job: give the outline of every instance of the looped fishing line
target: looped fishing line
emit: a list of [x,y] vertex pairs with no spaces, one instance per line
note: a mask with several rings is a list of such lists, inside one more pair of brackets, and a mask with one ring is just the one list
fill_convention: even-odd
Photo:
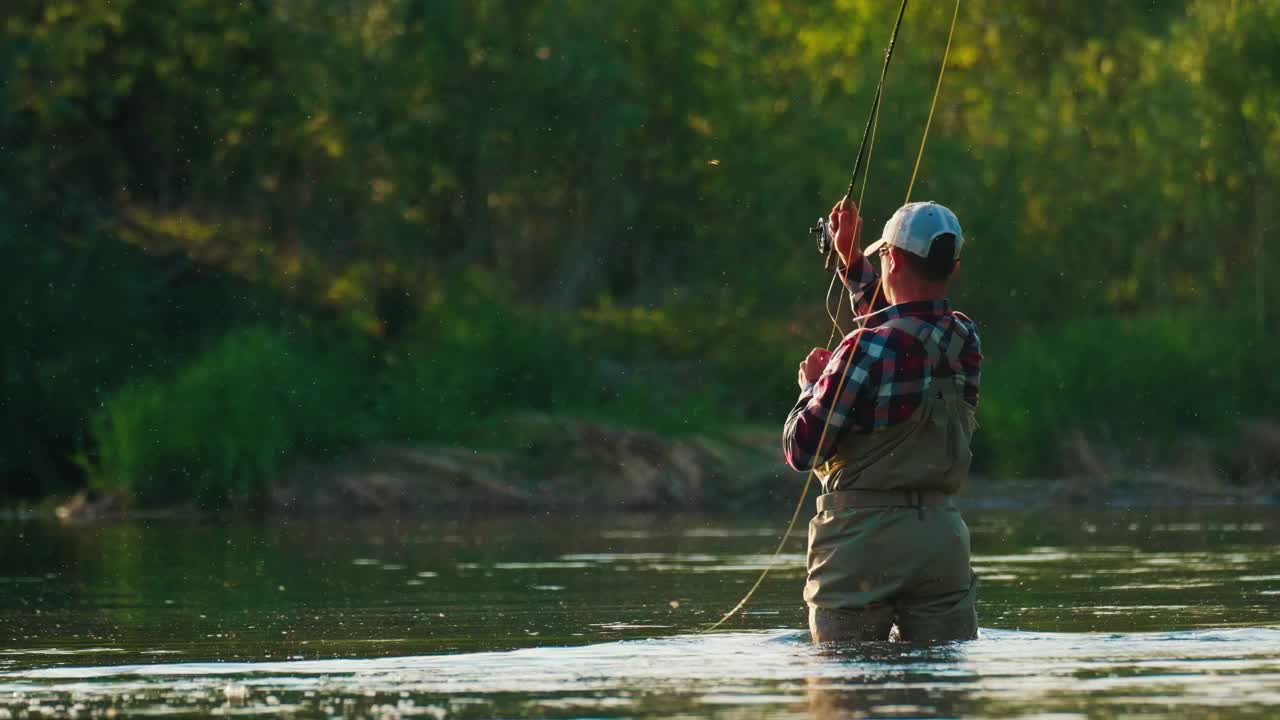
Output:
[[[887,49],[876,93],[845,198],[851,198],[865,149],[868,169],[870,164],[870,149],[874,144],[874,134],[877,126],[882,92],[889,63],[906,8],[907,0],[902,0],[897,19]],[[748,603],[774,566],[791,535],[801,512],[810,487],[816,475],[816,467],[808,473],[795,509],[777,547],[757,579],[738,603],[719,620],[701,632],[709,632],[718,628],[740,611]],[[960,0],[956,1],[936,85],[904,202],[909,202],[920,166],[941,88],[958,16]],[[854,318],[859,330],[863,329],[879,298],[883,285],[882,281],[877,283],[866,314]],[[840,330],[837,320],[843,298],[842,292],[834,315],[829,310],[830,291],[837,274],[833,273],[832,285],[828,289],[828,314],[833,324],[833,333],[827,344],[828,350],[836,332]],[[834,395],[837,399],[843,391],[852,354],[848,353],[839,374],[840,378]],[[823,447],[835,406],[834,401],[827,414],[817,447]],[[864,173],[862,190],[859,195],[858,209],[860,214],[861,202],[866,189],[868,173]],[[842,280],[847,281],[848,268],[844,267]],[[861,239],[855,234],[855,244]]]

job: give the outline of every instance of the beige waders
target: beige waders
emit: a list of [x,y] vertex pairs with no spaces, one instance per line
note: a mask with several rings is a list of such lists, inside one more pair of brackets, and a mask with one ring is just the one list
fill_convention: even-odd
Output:
[[817,473],[825,493],[818,498],[818,514],[810,521],[807,578],[804,595],[810,611],[810,630],[815,642],[846,640],[887,640],[895,624],[903,641],[939,641],[976,638],[976,579],[970,567],[970,532],[950,498],[965,485],[971,460],[970,441],[976,423],[973,407],[962,399],[963,374],[958,357],[965,340],[958,322],[946,349],[941,347],[934,326],[917,318],[903,317],[889,321],[886,325],[912,334],[923,340],[933,371],[947,375],[926,380],[921,405],[908,421],[866,434],[848,434]]

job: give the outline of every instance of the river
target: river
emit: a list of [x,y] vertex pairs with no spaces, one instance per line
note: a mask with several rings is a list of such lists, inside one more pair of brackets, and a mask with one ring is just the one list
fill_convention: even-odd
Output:
[[699,632],[737,602],[770,557],[784,519],[728,516],[460,516],[342,520],[334,518],[172,519],[67,527],[36,520],[0,522],[0,718],[229,714],[246,716],[359,717],[939,717],[1273,717],[1280,708],[1280,507],[1219,507],[1193,509],[967,510],[980,582],[980,640],[935,647],[880,643],[835,649],[812,647],[803,631],[803,539],[798,532],[744,614],[713,634]]

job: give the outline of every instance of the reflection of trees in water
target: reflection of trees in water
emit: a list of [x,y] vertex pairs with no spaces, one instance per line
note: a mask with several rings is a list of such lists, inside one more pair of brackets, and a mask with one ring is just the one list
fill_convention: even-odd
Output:
[[841,718],[891,714],[897,715],[964,716],[978,712],[977,700],[971,696],[975,677],[972,672],[958,669],[964,647],[962,643],[926,646],[895,642],[864,642],[853,644],[829,645],[818,648],[822,658],[849,668],[846,676],[810,677],[806,681],[809,712],[813,718]]

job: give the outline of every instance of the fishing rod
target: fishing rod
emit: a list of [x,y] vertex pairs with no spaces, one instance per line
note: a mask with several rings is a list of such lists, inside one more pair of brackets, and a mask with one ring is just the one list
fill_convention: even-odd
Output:
[[[902,0],[889,41],[884,54],[884,58],[876,90],[852,170],[848,188],[844,197],[846,201],[851,199],[857,182],[859,173],[863,166],[863,161],[878,113],[883,93],[888,68],[892,59],[896,42],[905,14],[908,0]],[[826,218],[820,217],[817,222],[810,230],[811,235],[815,238],[819,253],[825,256],[824,268],[830,270],[834,253],[834,237],[829,223]]]
[[[851,199],[878,114],[888,69],[891,62],[899,31],[904,18],[908,0],[901,0],[897,15],[884,56],[876,90],[855,161],[845,199]],[[801,512],[815,473],[812,469],[808,474],[793,514],[769,562],[740,602],[715,623],[702,631],[707,632],[714,631],[745,607],[766,578],[789,539]],[[825,256],[824,267],[830,271],[834,250],[834,240],[829,223],[821,216],[810,231],[817,239],[819,251]],[[832,413],[828,412],[819,443],[819,448],[825,439]],[[837,390],[837,397],[843,388],[844,375],[842,371],[840,386]],[[838,327],[835,316],[830,315],[834,326]]]

